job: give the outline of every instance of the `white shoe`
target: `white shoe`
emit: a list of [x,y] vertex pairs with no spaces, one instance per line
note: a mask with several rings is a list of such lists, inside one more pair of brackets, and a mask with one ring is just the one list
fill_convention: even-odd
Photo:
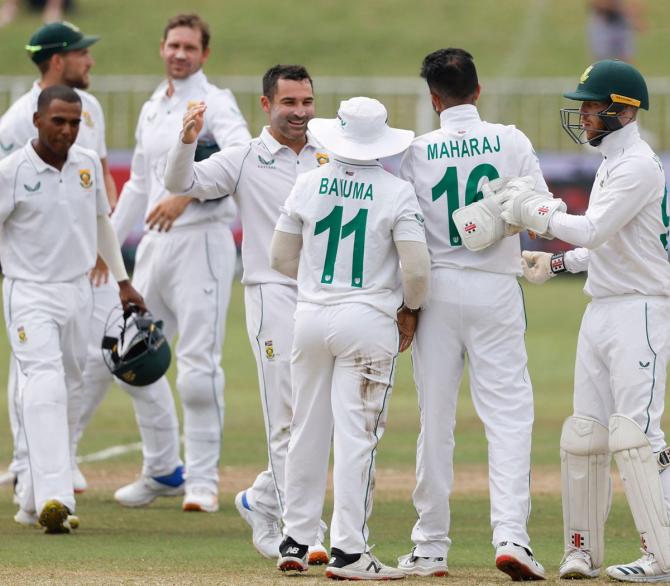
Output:
[[28,512],[20,508],[14,516],[14,520],[17,524],[28,527],[39,527],[39,519],[35,512]]
[[593,568],[591,555],[586,551],[579,549],[571,549],[565,555],[559,567],[559,578],[564,579],[583,579],[594,578],[598,576],[600,572],[600,568]]
[[428,576],[432,576],[439,577],[448,576],[448,566],[444,557],[424,557],[415,555],[415,547],[410,553],[398,558],[398,563],[397,567],[407,575]]
[[531,550],[525,547],[506,541],[498,544],[496,548],[496,555],[495,559],[496,567],[501,571],[509,575],[513,581],[540,580],[544,580],[546,576],[543,566],[534,558]]
[[125,507],[140,507],[148,505],[160,496],[178,496],[184,494],[183,466],[179,466],[169,475],[158,477],[150,477],[142,475],[136,481],[117,490],[114,495],[115,500]]
[[76,463],[72,469],[73,484],[74,494],[80,494],[85,492],[88,487],[87,481],[83,474]]
[[405,574],[402,570],[382,564],[370,551],[360,554],[347,554],[336,548],[331,548],[331,558],[326,570],[326,577],[333,579],[362,580],[396,580],[405,578]]
[[240,516],[252,527],[252,540],[255,547],[262,556],[267,558],[274,559],[279,558],[279,547],[282,541],[282,535],[278,518],[274,518],[253,510],[249,505],[246,498],[246,491],[240,491],[235,498],[235,504]]
[[315,544],[309,547],[308,552],[308,563],[313,566],[320,565],[325,565],[329,563],[330,557],[326,549],[321,542],[317,540]]
[[39,524],[45,528],[45,533],[50,534],[59,534],[70,533],[71,530],[79,527],[79,519],[77,516],[70,514],[70,510],[62,503],[56,499],[51,499],[45,503],[38,520]]
[[183,511],[192,512],[206,512],[213,513],[219,511],[218,493],[208,487],[195,485],[187,488],[182,507]]
[[635,561],[624,565],[614,565],[607,568],[606,572],[609,577],[615,580],[627,582],[666,582],[670,581],[670,573],[664,572],[660,566],[655,560],[654,555],[643,550],[641,550],[643,554],[642,557]]

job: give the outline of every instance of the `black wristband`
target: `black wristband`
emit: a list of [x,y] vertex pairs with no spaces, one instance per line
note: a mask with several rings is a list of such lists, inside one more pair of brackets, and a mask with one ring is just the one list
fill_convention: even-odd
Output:
[[565,253],[566,252],[562,251],[551,256],[550,263],[551,273],[556,274],[566,272],[565,262],[564,261]]

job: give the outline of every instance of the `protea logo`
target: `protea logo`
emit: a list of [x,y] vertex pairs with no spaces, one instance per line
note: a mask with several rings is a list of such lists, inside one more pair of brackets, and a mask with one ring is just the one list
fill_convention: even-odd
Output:
[[588,80],[590,73],[593,69],[593,65],[589,65],[583,73],[580,78],[580,83],[584,83]]

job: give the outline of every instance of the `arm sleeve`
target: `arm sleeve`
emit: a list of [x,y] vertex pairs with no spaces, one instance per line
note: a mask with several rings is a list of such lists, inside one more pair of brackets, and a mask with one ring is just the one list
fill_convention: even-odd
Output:
[[394,242],[402,241],[415,241],[425,243],[424,219],[419,206],[414,189],[410,183],[404,182],[404,184],[398,196],[394,199],[396,203],[396,208],[394,216],[393,235]]
[[[0,226],[3,224],[13,211],[15,207],[15,198],[11,188],[14,181],[9,179],[4,171],[0,173]],[[17,170],[16,169],[12,175],[16,174]]]
[[565,253],[564,262],[566,270],[571,273],[577,273],[587,271],[589,262],[590,254],[589,250],[585,248],[579,248],[572,250]]
[[514,139],[516,152],[520,154],[520,167],[519,176],[532,176],[535,180],[535,185],[534,189],[536,192],[549,194],[548,188],[539,164],[539,160],[530,141],[523,132],[515,129]]
[[298,177],[290,193],[281,209],[281,213],[276,226],[275,230],[281,231],[293,234],[302,234],[303,219],[299,211],[299,198],[302,187],[305,180],[303,175]]
[[23,100],[21,100],[10,107],[0,120],[0,160],[4,159],[12,153],[25,145],[32,137],[36,135],[36,131],[31,135],[25,135],[23,130],[25,126],[19,123],[18,117],[22,117],[22,115],[26,115],[30,117],[30,124],[32,127],[32,113],[28,114],[27,112],[21,110]]
[[96,199],[96,212],[98,216],[103,215],[107,216],[110,212],[111,209],[109,203],[105,182],[105,176],[103,172],[102,165],[99,157],[96,153],[94,156],[95,179]]
[[291,278],[296,279],[299,265],[300,253],[302,246],[302,234],[289,233],[276,229],[273,235],[270,252],[271,268]]
[[413,157],[414,145],[412,144],[406,151],[403,156],[401,161],[400,168],[398,173],[398,177],[413,184],[414,183],[413,170]]
[[612,170],[606,180],[607,184],[598,195],[597,203],[590,203],[584,216],[575,216],[560,212],[553,213],[548,230],[553,236],[580,247],[594,249],[601,245],[630,221],[648,202],[659,191],[655,181],[658,171],[647,166],[654,163],[651,159],[640,164],[640,159],[629,159]]
[[99,254],[108,266],[114,278],[118,282],[129,279],[125,268],[118,240],[111,222],[107,215],[99,215],[97,218],[97,246]]
[[123,243],[135,224],[146,215],[148,203],[147,182],[145,178],[146,168],[142,145],[140,128],[144,110],[141,114],[136,133],[136,145],[133,155],[129,180],[125,183],[119,196],[119,200],[112,216],[112,222],[119,241]]
[[220,149],[230,146],[247,144],[251,139],[247,124],[231,91],[226,89],[215,93],[208,97],[208,110],[205,114],[206,123]]
[[172,193],[187,195],[203,201],[209,199],[217,199],[227,195],[231,195],[235,190],[239,178],[244,157],[244,153],[248,153],[250,147],[230,147],[216,153],[202,161],[195,163],[194,158],[197,143],[188,144],[182,143],[181,136],[168,154],[165,178],[165,186]]
[[400,266],[403,289],[404,303],[411,309],[416,309],[420,307],[424,300],[428,290],[430,275],[430,259],[427,247],[425,242],[409,241],[395,241],[395,245],[400,259]]
[[107,158],[108,154],[106,143],[106,132],[105,121],[103,111],[97,99],[91,95],[92,100],[91,107],[94,111],[91,114],[97,126],[97,138],[95,150],[99,155],[101,159]]

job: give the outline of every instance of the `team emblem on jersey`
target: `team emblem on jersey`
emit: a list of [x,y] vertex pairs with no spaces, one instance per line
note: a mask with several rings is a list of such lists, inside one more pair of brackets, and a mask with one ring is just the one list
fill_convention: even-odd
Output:
[[94,124],[93,119],[91,115],[88,111],[82,111],[81,115],[84,122],[88,127],[93,128]]
[[10,143],[9,145],[5,145],[1,140],[0,142],[0,147],[4,152],[8,152],[12,150],[14,147],[15,146],[14,143]]
[[274,158],[269,159],[269,160],[264,158],[260,155],[258,155],[258,160],[260,164],[259,167],[262,168],[274,168],[275,160]]
[[27,335],[23,326],[19,326],[17,330],[18,338],[19,342],[22,344],[26,342],[27,340]]
[[32,193],[37,192],[40,188],[42,183],[38,181],[34,186],[30,186],[24,183],[24,187],[28,192]]
[[264,344],[265,344],[265,354],[267,359],[270,360],[274,360],[276,356],[275,354],[272,340],[266,340]]
[[327,153],[323,152],[318,152],[315,154],[318,165],[321,166],[325,164],[329,163],[329,156]]
[[79,172],[80,180],[80,184],[83,188],[88,189],[92,187],[93,183],[90,170],[86,169],[80,169]]

